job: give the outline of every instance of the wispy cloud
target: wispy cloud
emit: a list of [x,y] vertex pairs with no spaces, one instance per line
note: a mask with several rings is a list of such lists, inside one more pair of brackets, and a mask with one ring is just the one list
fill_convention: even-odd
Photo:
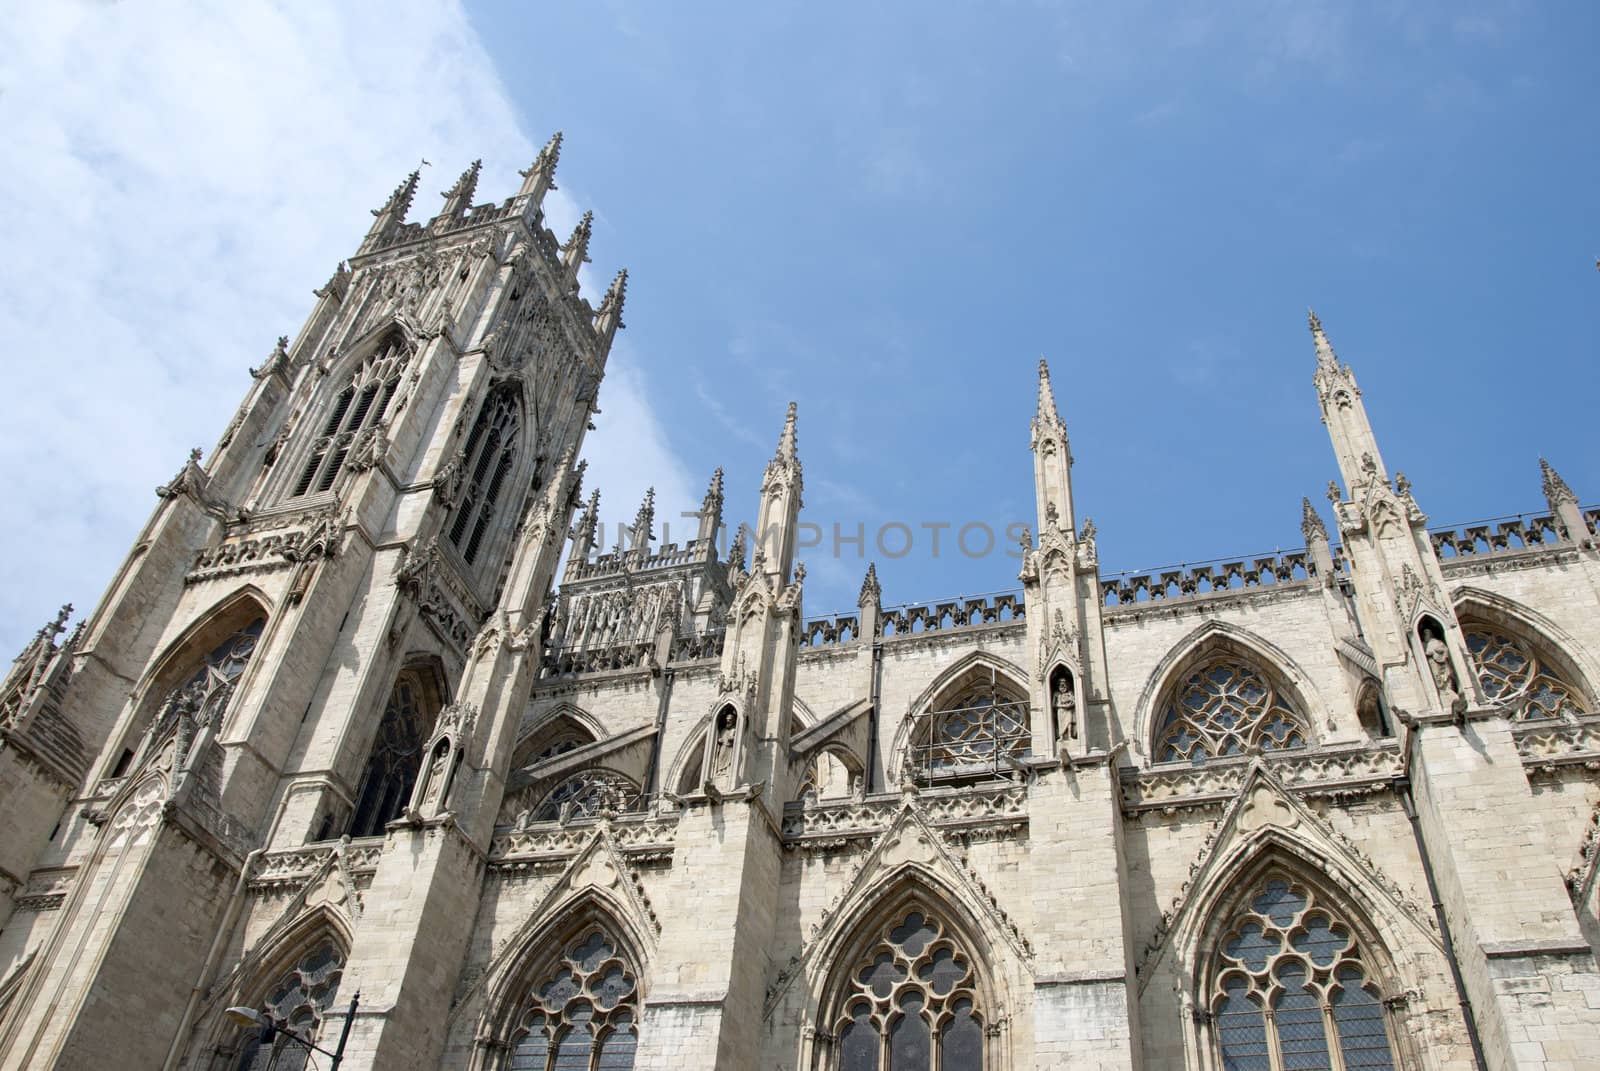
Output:
[[[238,3],[205,8],[65,3],[23,5],[9,12],[9,46],[0,57],[0,124],[7,130],[8,166],[0,170],[0,227],[7,236],[7,256],[0,261],[0,336],[7,340],[0,408],[0,464],[10,476],[8,523],[0,535],[0,649],[15,647],[64,600],[88,610],[155,502],[151,489],[176,471],[190,446],[214,442],[249,384],[246,370],[305,318],[317,287],[358,244],[374,208],[422,156],[432,161],[416,211],[428,213],[468,160],[484,157],[484,199],[506,196],[534,151],[476,36],[457,7],[417,2],[369,8]],[[604,474],[626,456],[628,473],[680,497],[670,446],[649,413],[640,378],[624,353],[602,391],[603,423],[591,440],[592,468]],[[581,136],[568,140],[562,187],[546,207],[558,227],[575,223],[582,166]]]

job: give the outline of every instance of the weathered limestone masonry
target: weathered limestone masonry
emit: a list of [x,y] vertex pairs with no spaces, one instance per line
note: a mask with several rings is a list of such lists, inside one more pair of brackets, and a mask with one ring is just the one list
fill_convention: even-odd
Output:
[[[1068,431],[1042,361],[1029,437],[1038,515],[1021,548],[1018,590],[889,607],[869,565],[854,613],[807,620],[796,544],[804,488],[794,407],[763,470],[756,529],[723,539],[723,470],[711,476],[694,540],[657,544],[652,493],[611,550],[599,546],[599,492],[582,490],[581,449],[625,300],[622,274],[595,307],[578,292],[592,220],[561,245],[543,222],[561,144],[556,136],[505,203],[473,206],[479,168],[468,168],[427,223],[407,223],[416,173],[381,206],[356,254],[332,273],[299,335],[278,340],[209,459],[196,452],[175,475],[98,608],[69,632],[70,606],[36,635],[0,686],[0,1068],[266,1069],[305,1066],[302,1039],[344,1048],[348,1069],[918,1071],[1600,1068],[1600,557],[1591,510],[1541,461],[1547,513],[1431,530],[1407,478],[1386,468],[1355,381],[1313,315],[1314,392],[1334,448],[1333,527],[1302,501],[1303,552],[1102,577],[1094,525],[1076,512]],[[239,1025],[234,1006],[257,1009],[279,1032]]]

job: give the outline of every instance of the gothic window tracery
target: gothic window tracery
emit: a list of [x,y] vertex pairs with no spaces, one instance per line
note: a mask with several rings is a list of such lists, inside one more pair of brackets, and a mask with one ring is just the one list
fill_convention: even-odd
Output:
[[507,480],[515,464],[520,434],[521,408],[513,389],[498,389],[487,398],[469,434],[462,457],[467,482],[449,531],[449,537],[469,565],[475,561],[496,511]]
[[638,809],[644,803],[639,787],[626,777],[613,771],[599,768],[581,771],[557,785],[532,812],[529,820],[539,822],[561,820],[564,810],[568,819],[594,818],[601,810],[624,812]]
[[1587,711],[1580,692],[1531,645],[1499,628],[1483,623],[1463,622],[1467,647],[1484,694],[1492,702],[1512,706],[1516,721],[1579,716]]
[[1390,1071],[1397,1066],[1386,1020],[1384,988],[1349,925],[1302,884],[1282,872],[1269,874],[1231,920],[1214,953],[1212,991],[1207,995],[1223,1071]]
[[383,833],[385,826],[401,815],[409,800],[421,766],[423,749],[440,705],[437,687],[420,669],[408,668],[399,675],[383,714],[362,780],[349,830],[351,837],[375,836]]
[[1261,670],[1234,656],[1228,655],[1210,660],[1184,677],[1167,700],[1153,753],[1157,762],[1186,761],[1200,763],[1212,758],[1246,754],[1253,750],[1277,750],[1305,747],[1311,737],[1304,718]]
[[828,1033],[835,1039],[832,1071],[979,1071],[983,1068],[986,1013],[971,955],[935,911],[916,903],[891,917],[891,924],[852,965]]
[[289,1033],[305,1040],[316,1040],[327,1011],[337,996],[345,960],[344,951],[330,938],[325,938],[303,954],[268,993],[261,1007],[262,1012],[281,1033],[271,1043],[263,1045],[254,1029],[241,1048],[235,1071],[300,1071],[307,1066],[308,1049],[282,1033]]
[[531,990],[517,1025],[507,1066],[510,1071],[632,1071],[637,1044],[638,988],[636,974],[608,936],[592,926],[568,946],[555,968]]
[[935,703],[935,709],[919,716],[907,761],[914,776],[933,779],[1011,772],[1010,759],[1019,759],[1031,753],[1031,734],[1028,701],[1021,691],[991,671],[985,670],[948,698]]
[[329,491],[341,470],[359,434],[378,425],[399,387],[407,351],[397,335],[360,364],[345,387],[336,396],[291,493],[291,497]]
[[171,693],[171,697],[186,693],[198,699],[197,707],[205,719],[219,720],[232,694],[237,680],[255,652],[265,625],[265,616],[256,616],[213,649],[193,675]]

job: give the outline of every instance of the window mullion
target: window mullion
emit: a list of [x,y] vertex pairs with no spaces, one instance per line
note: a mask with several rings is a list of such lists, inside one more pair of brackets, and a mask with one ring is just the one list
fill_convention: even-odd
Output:
[[1324,1031],[1327,1038],[1331,1071],[1346,1071],[1342,1043],[1327,995],[1325,993],[1319,1002],[1324,1024]]
[[1275,1010],[1264,1001],[1262,1014],[1264,1021],[1270,1071],[1285,1071],[1282,1057],[1281,1044],[1276,1024]]

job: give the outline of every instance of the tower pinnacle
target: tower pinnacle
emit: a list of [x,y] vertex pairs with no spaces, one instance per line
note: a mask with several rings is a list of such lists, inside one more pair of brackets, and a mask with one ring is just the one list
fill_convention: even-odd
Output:
[[518,171],[524,180],[518,196],[531,198],[535,205],[540,203],[545,193],[556,188],[553,180],[559,158],[563,134],[558,130],[539,153],[528,169]]
[[402,183],[398,185],[384,205],[371,211],[374,217],[382,217],[388,215],[397,222],[403,221],[411,204],[420,181],[420,168],[412,171]]
[[1319,369],[1338,370],[1338,361],[1336,355],[1325,333],[1320,319],[1314,311],[1308,308],[1308,320],[1316,351]]
[[483,161],[479,159],[473,161],[451,188],[442,195],[446,203],[442,215],[447,218],[458,217],[471,207]]
[[591,262],[588,252],[589,243],[592,236],[593,211],[586,211],[576,226],[567,242],[562,248],[562,258],[566,271],[569,284],[575,284],[579,270],[583,264]]
[[775,457],[778,460],[791,463],[797,463],[797,437],[796,433],[797,407],[796,402],[791,401],[788,406],[785,422],[779,440]]
[[1045,358],[1041,357],[1039,363],[1039,376],[1037,418],[1042,420],[1047,419],[1056,423],[1061,423],[1053,392],[1048,365]]
[[713,473],[699,512],[699,527],[697,538],[703,547],[709,546],[715,541],[718,530],[721,526],[724,502],[724,470],[719,466]]
[[632,550],[640,552],[648,552],[650,542],[653,538],[653,525],[655,514],[655,490],[653,486],[649,488],[637,512],[632,528]]

